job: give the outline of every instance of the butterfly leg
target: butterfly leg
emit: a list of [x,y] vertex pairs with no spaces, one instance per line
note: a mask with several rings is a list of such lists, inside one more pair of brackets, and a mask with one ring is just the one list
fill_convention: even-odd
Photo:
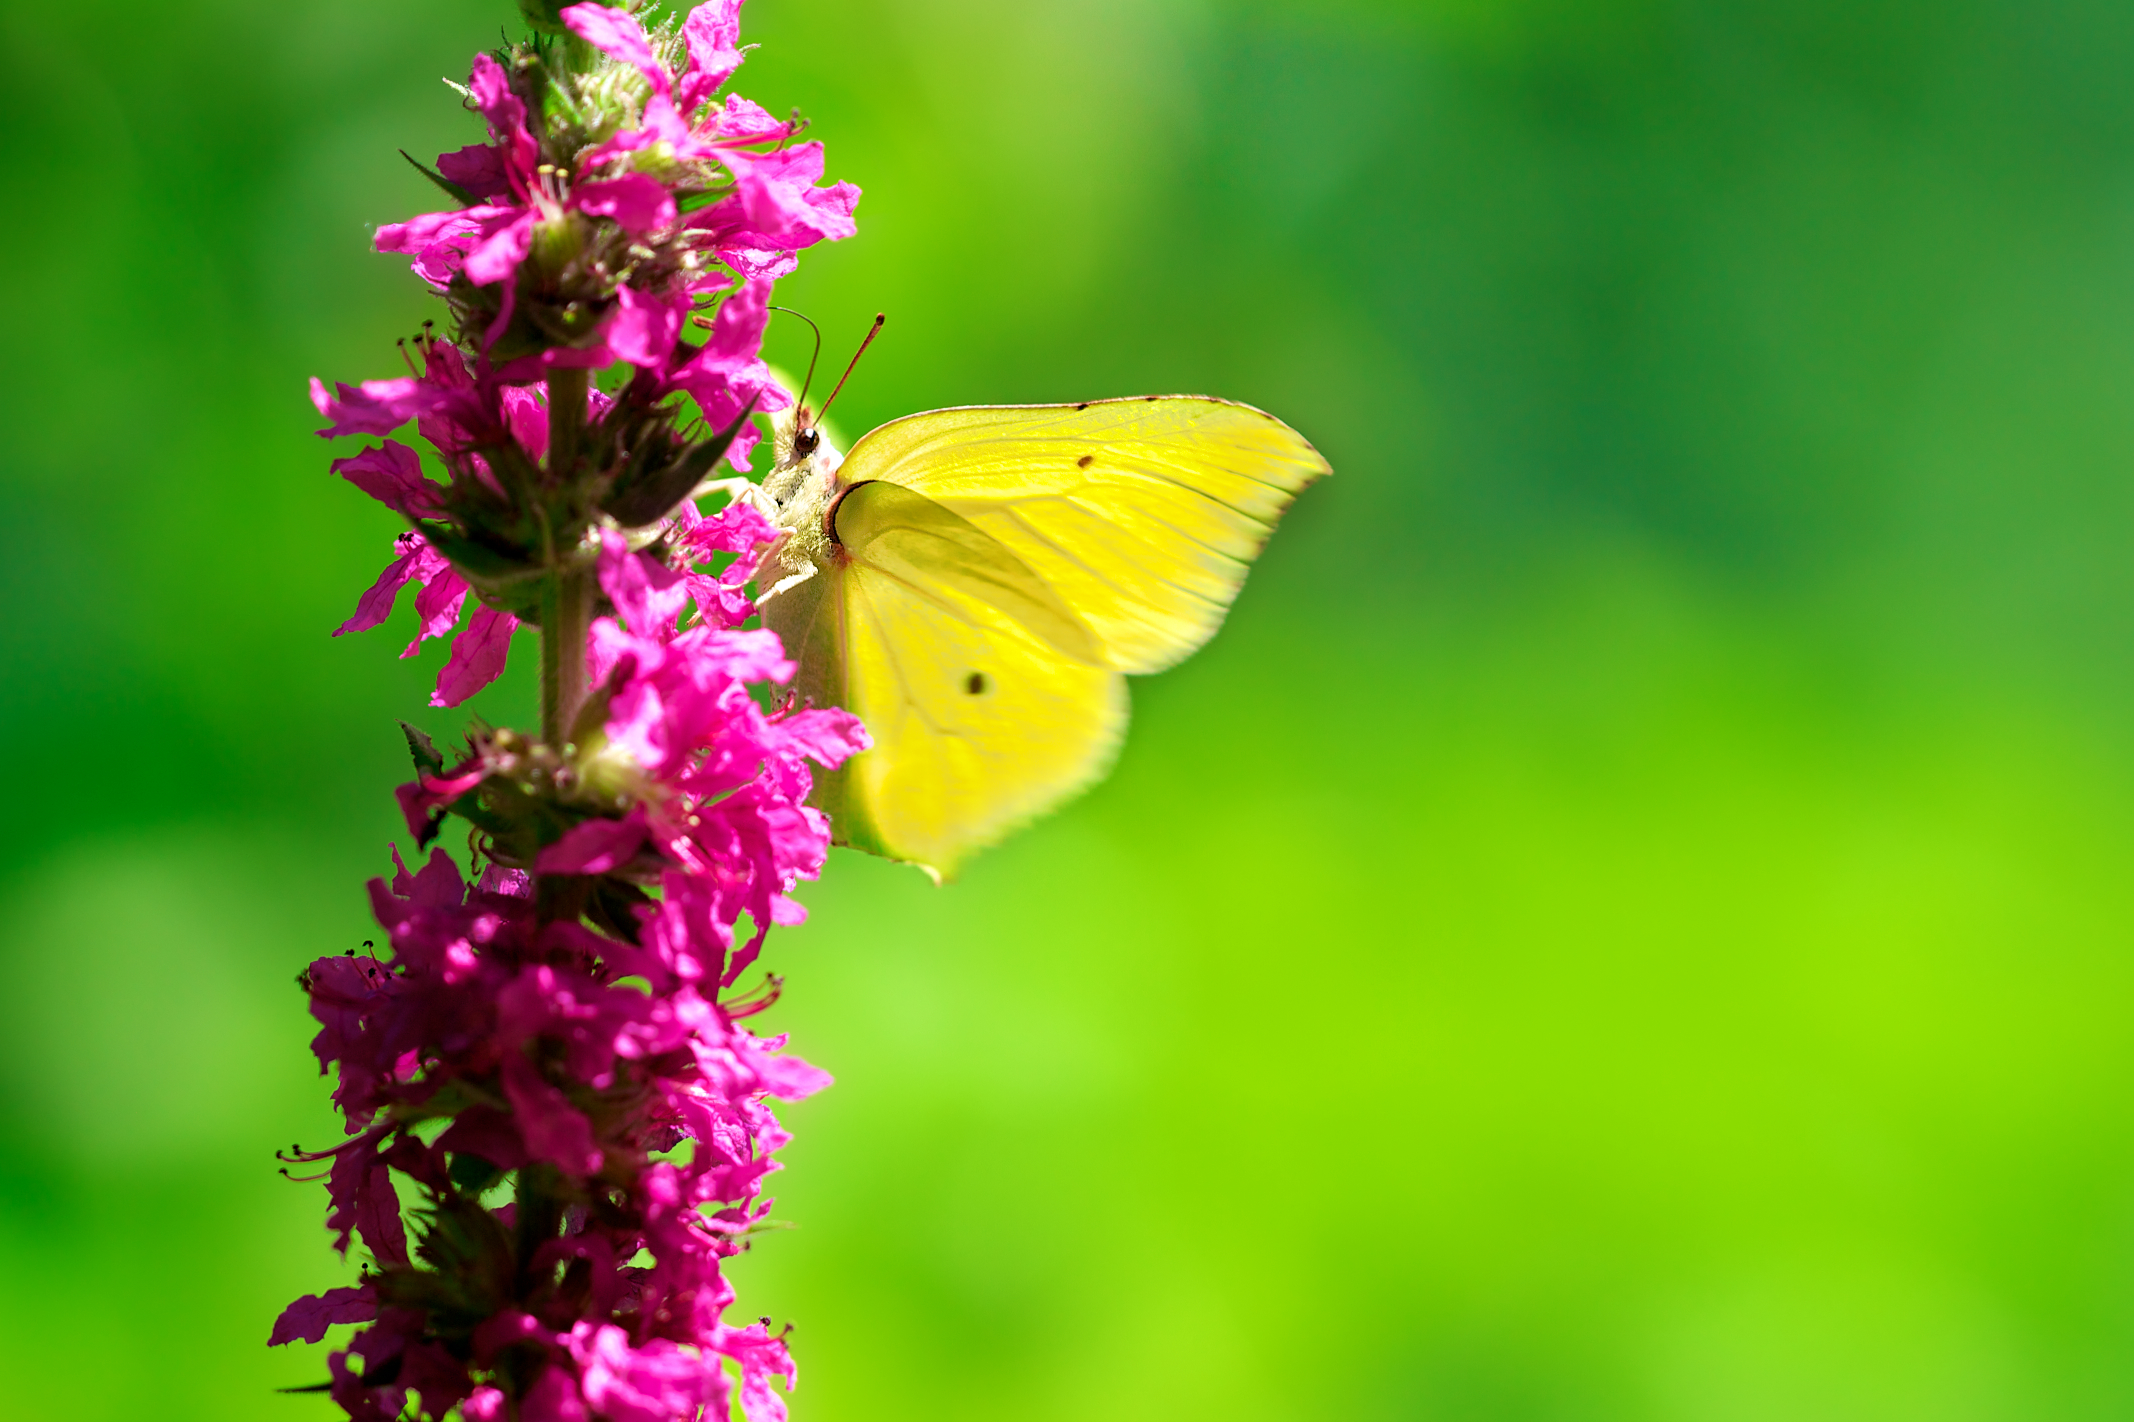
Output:
[[818,570],[814,563],[808,562],[800,570],[781,580],[755,599],[758,609],[783,592],[800,585],[816,575]]
[[775,515],[777,505],[765,493],[761,486],[748,479],[740,477],[719,478],[702,481],[690,494],[691,500],[715,493],[725,493],[732,502],[746,503],[768,517]]

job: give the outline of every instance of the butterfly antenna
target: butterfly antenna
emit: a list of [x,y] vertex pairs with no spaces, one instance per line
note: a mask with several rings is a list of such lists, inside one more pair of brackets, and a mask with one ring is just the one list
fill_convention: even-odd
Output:
[[807,323],[814,334],[814,349],[796,408],[801,418],[805,418],[806,399],[820,351],[822,337],[819,327],[812,319],[794,309],[771,305],[767,309],[793,315]]
[[873,323],[831,395],[826,401],[822,411],[818,416],[818,422],[827,412],[868,346],[885,323],[886,317],[883,313],[878,313]]

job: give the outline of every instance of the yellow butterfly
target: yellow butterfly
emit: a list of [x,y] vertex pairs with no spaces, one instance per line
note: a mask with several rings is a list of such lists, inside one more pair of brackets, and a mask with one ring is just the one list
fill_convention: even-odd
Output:
[[837,842],[919,865],[940,880],[965,858],[1103,775],[1124,732],[1128,711],[1124,674],[1156,672],[1180,661],[1212,636],[1283,510],[1329,466],[1308,441],[1271,415],[1247,405],[1201,396],[1148,396],[1058,405],[949,408],[897,419],[866,434],[841,461],[803,410],[779,420],[779,458],[760,490],[783,534],[759,580],[759,606],[799,667],[795,689],[809,703],[844,707],[865,722],[875,745],[820,781],[814,802],[830,814]]

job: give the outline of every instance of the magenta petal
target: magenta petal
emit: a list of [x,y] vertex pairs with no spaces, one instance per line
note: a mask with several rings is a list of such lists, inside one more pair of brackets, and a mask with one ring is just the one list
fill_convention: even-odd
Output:
[[683,1349],[670,1340],[658,1337],[633,1348],[627,1331],[620,1326],[583,1321],[574,1326],[569,1347],[580,1368],[582,1390],[587,1401],[609,1422],[665,1422],[677,1418],[693,1418],[724,1389],[717,1361]]
[[536,462],[545,457],[548,444],[549,419],[545,391],[532,387],[506,386],[499,393],[499,400],[505,415],[505,421],[514,441]]
[[301,1297],[286,1308],[275,1323],[268,1344],[276,1346],[296,1341],[315,1343],[322,1341],[328,1328],[337,1324],[367,1322],[377,1318],[378,1306],[370,1285],[334,1288],[323,1295]]
[[826,1088],[834,1083],[831,1074],[796,1057],[781,1054],[768,1056],[758,1063],[763,1090],[768,1094],[787,1101],[797,1101]]
[[860,190],[842,182],[829,188],[816,188],[823,171],[823,152],[821,143],[805,143],[763,154],[730,147],[719,151],[719,159],[736,177],[736,195],[750,231],[774,240],[765,244],[793,248],[849,236],[856,230],[851,215]]
[[542,1372],[518,1405],[518,1422],[587,1422],[588,1414],[577,1385],[567,1370],[552,1364]]
[[742,1370],[741,1403],[747,1422],[785,1422],[788,1412],[783,1399],[769,1385],[773,1376],[783,1380],[789,1390],[797,1383],[797,1370],[782,1340],[770,1336],[762,1324],[753,1324],[744,1329],[722,1328],[713,1346],[719,1352],[739,1363]]
[[397,1192],[391,1181],[389,1168],[382,1163],[375,1163],[368,1170],[356,1196],[355,1228],[371,1252],[381,1263],[404,1266],[408,1261],[405,1227],[400,1214]]
[[482,240],[468,254],[463,269],[469,281],[478,286],[491,284],[511,278],[529,250],[536,214],[529,210],[485,230]]
[[503,1422],[507,1415],[508,1401],[504,1393],[495,1387],[485,1385],[475,1389],[461,1405],[461,1415],[469,1422]]
[[480,231],[485,219],[507,209],[472,208],[440,211],[420,215],[405,222],[380,225],[374,236],[374,249],[381,253],[416,253],[432,245]]
[[501,159],[508,183],[514,192],[523,197],[538,157],[538,148],[526,125],[526,110],[522,101],[511,91],[508,77],[494,57],[486,53],[475,56],[468,84],[477,105],[502,149]]
[[538,874],[605,874],[627,862],[645,842],[648,832],[641,811],[621,820],[592,819],[573,827],[558,842],[542,850],[535,867]]
[[513,615],[484,606],[477,610],[455,640],[450,656],[441,674],[430,704],[439,707],[455,707],[498,678],[506,664],[510,639],[519,624]]
[[396,787],[395,796],[410,832],[419,839],[429,830],[429,810],[434,803],[419,782],[402,784]]
[[416,637],[401,654],[402,659],[414,656],[423,640],[446,635],[457,624],[469,590],[464,580],[443,558],[426,544],[421,547],[413,576],[425,582],[416,599],[416,612],[420,620]]
[[355,613],[333,633],[337,636],[350,632],[368,630],[381,624],[389,616],[399,591],[411,579],[426,547],[411,533],[401,535],[397,545],[405,550],[400,557],[386,567],[377,580],[359,599]]
[[507,195],[510,190],[500,150],[492,144],[477,144],[439,156],[436,165],[439,174],[465,191],[479,203]]
[[462,1112],[453,1125],[438,1138],[438,1149],[449,1152],[471,1152],[505,1170],[516,1169],[528,1160],[528,1154],[510,1117],[502,1111],[486,1106],[473,1106]]
[[635,17],[599,3],[581,3],[561,10],[560,17],[573,33],[610,57],[637,68],[659,95],[671,94],[671,79],[654,54],[642,25]]
[[603,1157],[593,1140],[591,1127],[585,1116],[574,1108],[559,1089],[542,1078],[522,1052],[506,1052],[501,1075],[504,1092],[511,1105],[521,1135],[532,1157],[548,1160],[572,1175],[591,1175],[599,1171]]
[[436,517],[443,513],[442,490],[423,475],[418,455],[408,447],[388,439],[381,447],[364,449],[355,455],[335,461],[330,467],[371,496],[403,516]]
[[624,618],[633,633],[665,642],[674,636],[679,618],[689,602],[688,573],[669,567],[648,552],[630,550],[626,538],[610,529],[604,534],[597,573],[602,588]]
[[689,62],[679,84],[678,103],[686,111],[693,111],[736,71],[743,59],[738,44],[741,0],[710,0],[694,8],[684,21],[683,34]]
[[339,382],[331,395],[315,377],[311,383],[312,401],[321,414],[333,423],[319,434],[324,438],[347,434],[387,434],[409,419],[428,413],[449,398],[447,394],[409,376],[395,379],[364,381],[358,387]]
[[629,286],[618,288],[618,310],[606,331],[607,344],[617,358],[645,369],[664,368],[673,353],[691,300],[685,292],[666,299],[641,294]]
[[669,190],[648,175],[633,172],[611,180],[581,184],[573,193],[573,202],[581,210],[591,215],[610,218],[627,231],[639,234],[672,226],[677,218],[676,204]]

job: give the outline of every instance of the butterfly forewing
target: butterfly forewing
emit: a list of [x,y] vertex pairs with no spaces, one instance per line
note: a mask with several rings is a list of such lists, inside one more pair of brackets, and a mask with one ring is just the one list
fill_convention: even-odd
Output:
[[1145,397],[1068,406],[978,407],[937,411],[893,421],[864,437],[847,457],[840,476],[849,481],[880,480],[920,491],[991,535],[1039,575],[1097,636],[1108,664],[1133,673],[1160,670],[1192,652],[1212,635],[1274,524],[1299,489],[1328,470],[1318,452],[1280,421],[1248,406],[1202,397]]

